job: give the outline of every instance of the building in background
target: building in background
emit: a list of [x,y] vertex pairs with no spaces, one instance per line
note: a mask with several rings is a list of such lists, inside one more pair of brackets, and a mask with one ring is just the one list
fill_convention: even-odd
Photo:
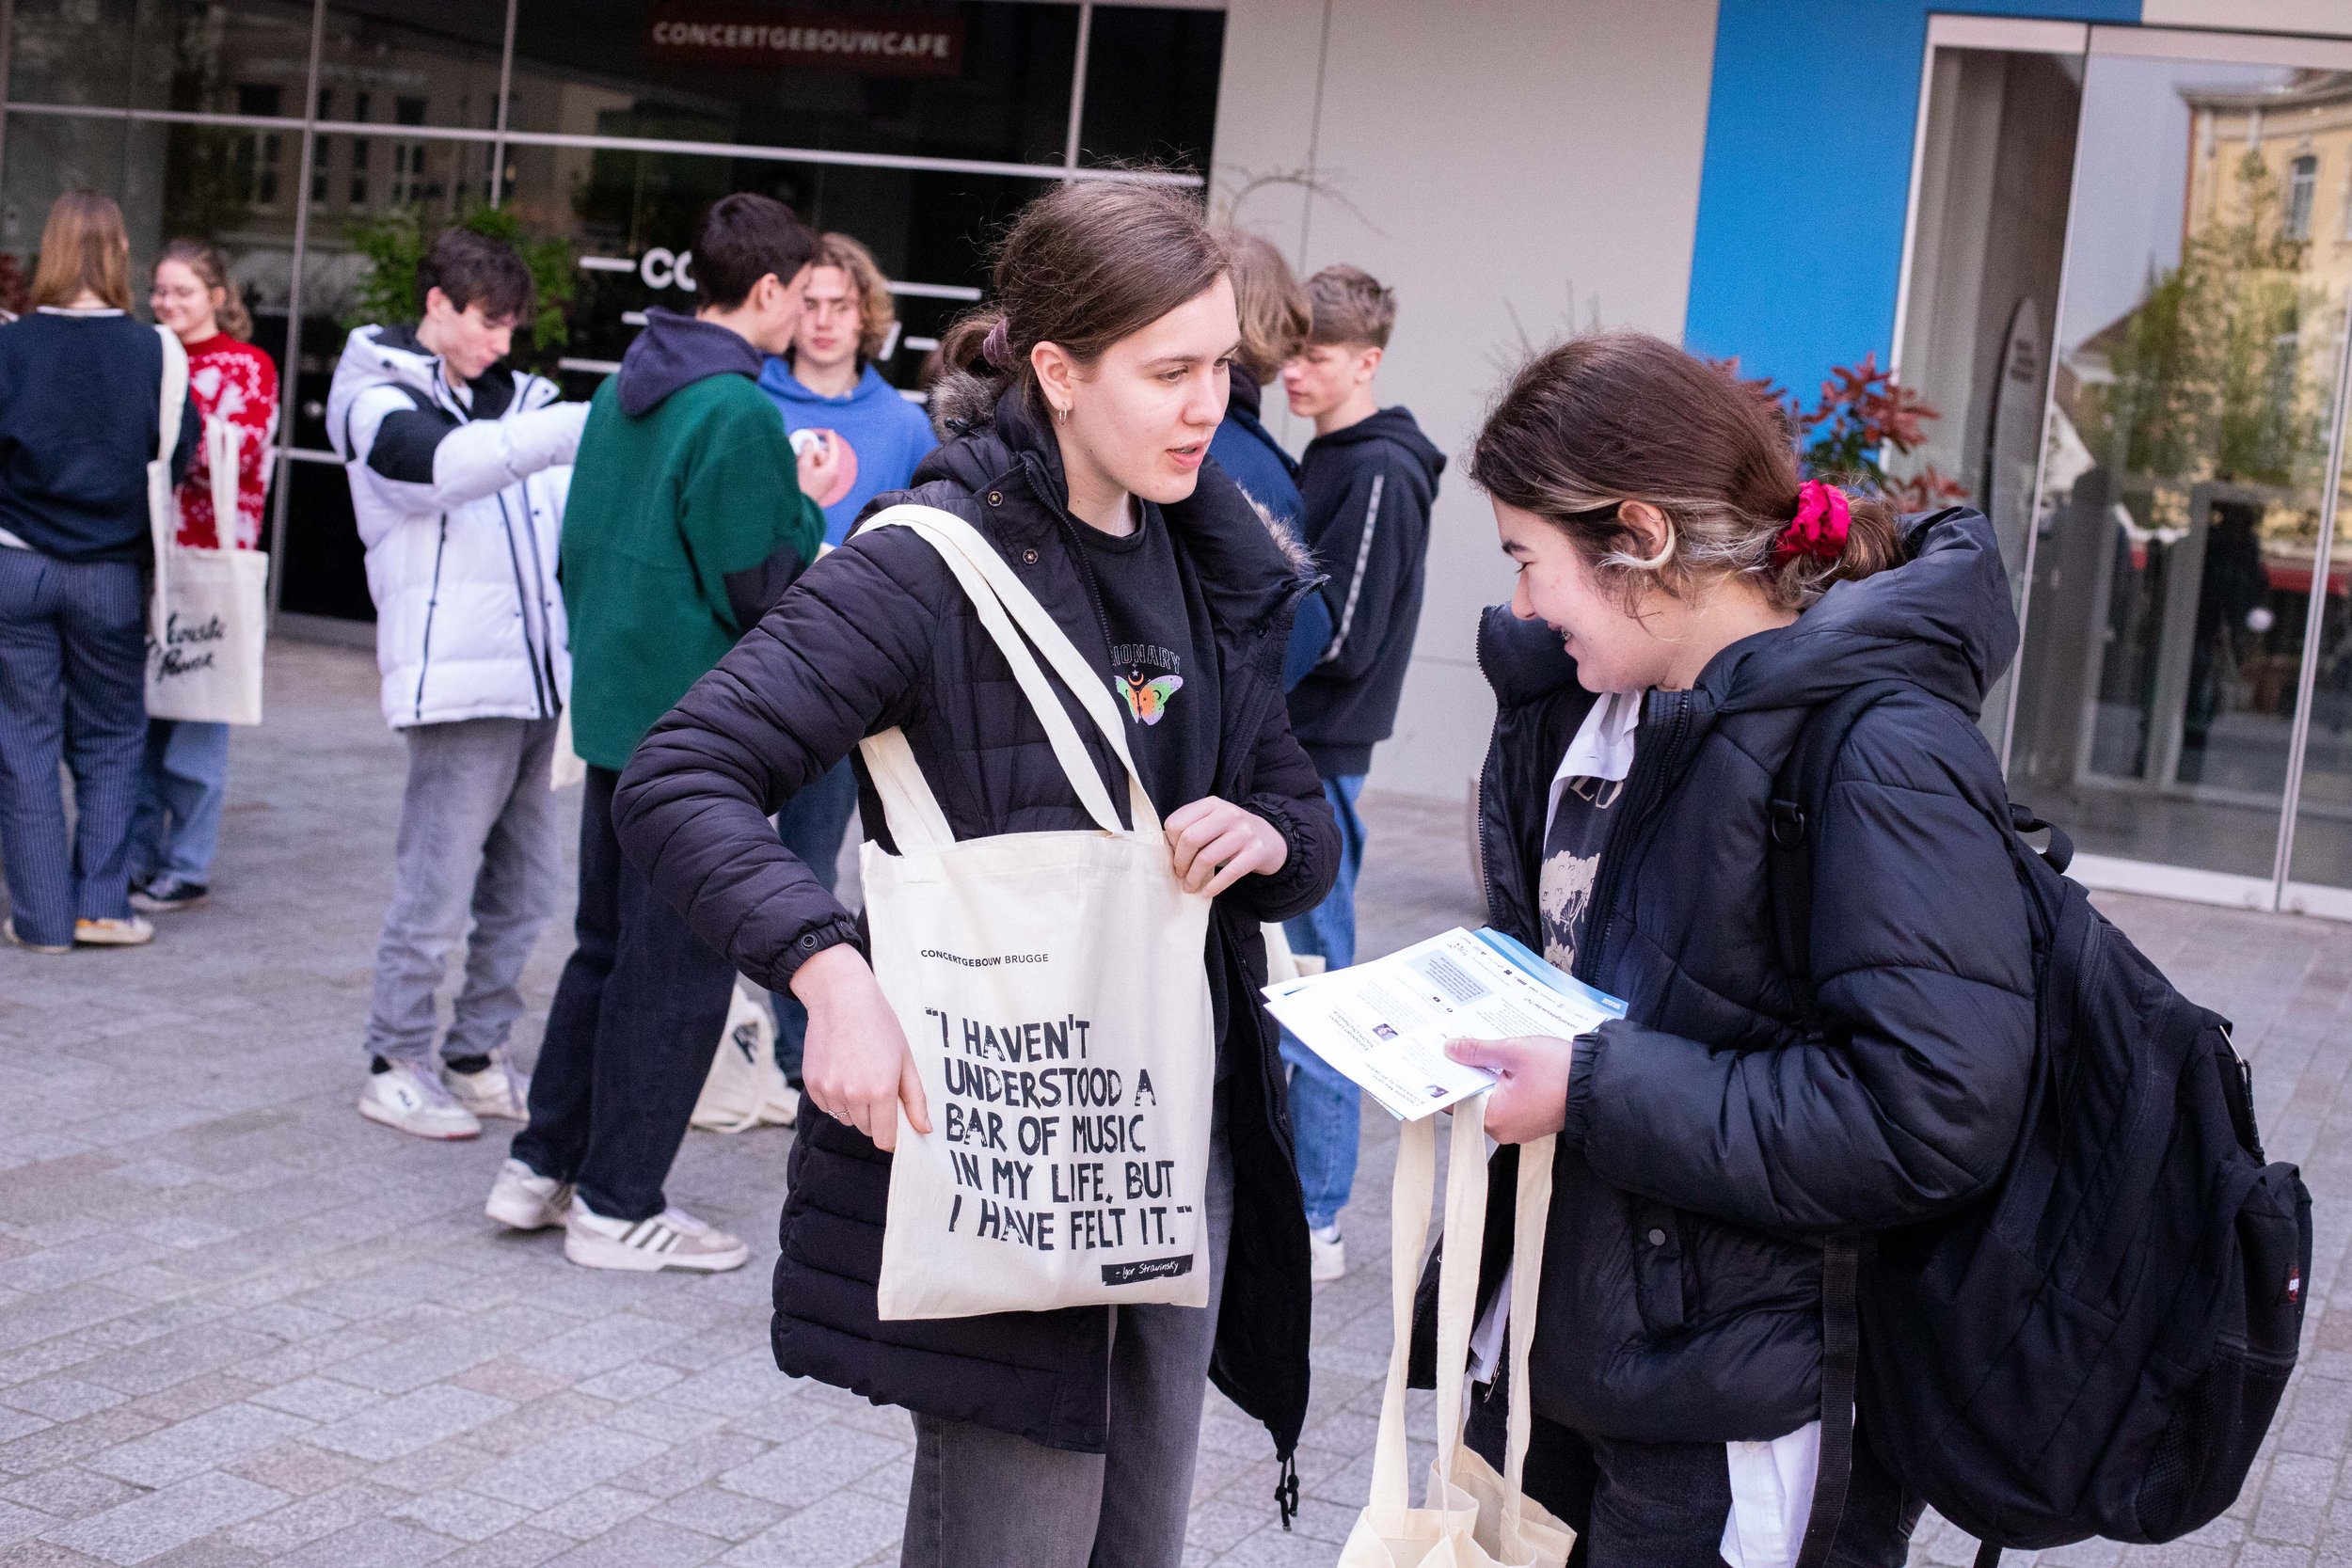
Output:
[[[1654,329],[1807,396],[1832,368],[1875,356],[1941,411],[1915,462],[1953,480],[1997,523],[2026,626],[2024,654],[1983,721],[2017,791],[2074,828],[2086,878],[2106,885],[2352,918],[2352,544],[2338,504],[2352,277],[2352,10],[2330,0],[2008,0],[1946,15],[1920,0],[1237,0],[1135,6],[1004,0],[0,0],[7,51],[0,137],[0,255],[27,276],[47,202],[79,184],[122,199],[142,267],[163,237],[188,232],[224,246],[270,350],[294,358],[275,585],[285,631],[363,630],[368,606],[345,496],[320,422],[326,374],[386,235],[498,206],[572,285],[547,363],[583,392],[617,360],[645,307],[687,302],[692,214],[727,190],[760,189],[869,243],[899,289],[903,331],[881,369],[910,392],[943,325],[978,297],[994,227],[1054,180],[1170,178],[1283,246],[1302,272],[1347,259],[1397,287],[1402,308],[1382,386],[1458,453],[1504,371],[1533,345],[1596,323]],[[1396,738],[1375,758],[1375,787],[1461,800],[1478,766],[1490,709],[1470,649],[1476,610],[1508,592],[1485,503],[1461,482],[1440,491],[1422,626]]]

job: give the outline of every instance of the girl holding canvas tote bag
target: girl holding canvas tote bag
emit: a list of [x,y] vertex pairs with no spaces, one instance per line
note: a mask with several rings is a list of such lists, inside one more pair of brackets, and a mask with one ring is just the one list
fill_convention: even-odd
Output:
[[[1520,576],[1512,603],[1487,611],[1478,651],[1499,703],[1481,793],[1489,919],[1579,977],[1627,1000],[1629,1014],[1579,1038],[1454,1043],[1454,1056],[1500,1072],[1483,1124],[1503,1145],[1493,1180],[1549,1143],[1552,1189],[1541,1259],[1488,1259],[1486,1307],[1507,1262],[1516,1291],[1541,1276],[1524,1374],[1534,1416],[1525,1486],[1580,1534],[1592,1567],[1899,1568],[1919,1511],[1853,1418],[1848,1326],[1822,1286],[1841,1236],[1892,1229],[1968,1202],[2003,1171],[2022,1121],[2036,1020],[2029,929],[2005,835],[2001,774],[1974,721],[2018,640],[1997,541],[1983,516],[1961,507],[1899,519],[1888,500],[1802,478],[1777,405],[1729,372],[1648,335],[1611,332],[1561,343],[1518,372],[1475,441],[1470,467]],[[1811,713],[1866,683],[1884,691],[1847,731],[1827,792],[1798,808],[1780,780]],[[1799,967],[1775,919],[1776,837],[1793,809],[1813,867],[1809,961]],[[1472,1446],[1501,1452],[1502,1399],[1473,1401]]]
[[[618,836],[656,886],[755,982],[792,990],[810,1008],[804,1105],[788,1172],[772,1338],[780,1367],[914,1411],[918,1441],[902,1560],[948,1568],[1173,1564],[1180,1560],[1202,1401],[1211,1376],[1291,1454],[1307,1408],[1308,1253],[1274,1037],[1254,993],[1265,977],[1260,924],[1312,906],[1333,875],[1337,835],[1311,764],[1290,736],[1279,683],[1284,638],[1311,572],[1206,456],[1238,331],[1223,250],[1181,195],[1131,185],[1071,185],[1040,198],[1013,225],[994,272],[1000,307],[957,326],[930,405],[946,444],[838,549],[819,562],[643,742],[615,796]],[[767,815],[847,755],[858,770],[871,941],[768,827]]]
[[247,341],[252,324],[215,248],[199,241],[168,242],[156,263],[150,302],[158,325],[173,331],[186,350],[189,397],[200,421],[194,460],[172,494],[174,532],[165,545],[167,611],[179,622],[210,634],[194,657],[167,644],[150,652],[148,730],[139,804],[133,829],[132,904],[151,914],[193,908],[206,899],[225,798],[230,721],[258,722],[261,653],[266,616],[267,557],[260,548],[278,413],[278,373],[269,356]]

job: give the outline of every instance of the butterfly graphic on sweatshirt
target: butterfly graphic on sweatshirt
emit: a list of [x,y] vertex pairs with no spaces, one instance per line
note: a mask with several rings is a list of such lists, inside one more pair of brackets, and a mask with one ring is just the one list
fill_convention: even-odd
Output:
[[1168,701],[1184,683],[1182,677],[1173,674],[1146,679],[1138,669],[1119,678],[1115,683],[1136,722],[1154,726],[1167,712]]

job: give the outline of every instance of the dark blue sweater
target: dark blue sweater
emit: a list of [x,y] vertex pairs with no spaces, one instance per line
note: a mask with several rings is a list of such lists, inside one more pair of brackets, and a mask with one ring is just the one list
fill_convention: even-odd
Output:
[[[0,328],[0,526],[38,551],[68,562],[144,561],[151,551],[145,467],[157,454],[162,350],[155,329],[121,314],[76,315],[41,311]],[[176,483],[196,449],[200,418],[191,397],[184,408],[171,470]]]

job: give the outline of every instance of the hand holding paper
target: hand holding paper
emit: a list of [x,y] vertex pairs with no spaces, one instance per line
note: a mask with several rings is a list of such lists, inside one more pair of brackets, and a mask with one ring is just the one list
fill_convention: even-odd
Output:
[[1574,1040],[1550,1037],[1528,1037],[1503,1040],[1457,1039],[1448,1043],[1445,1053],[1454,1061],[1493,1073],[1498,1081],[1486,1101],[1484,1131],[1499,1144],[1521,1145],[1562,1131],[1565,1124],[1565,1101],[1574,1052]]
[[[1456,928],[1377,960],[1265,988],[1269,1009],[1300,1041],[1368,1092],[1399,1119],[1414,1120],[1496,1085],[1500,1075],[1489,1067],[1528,1073],[1526,1085],[1497,1096],[1513,1109],[1509,1127],[1540,1120],[1544,1083],[1558,1079],[1553,1131],[1564,1112],[1569,1039],[1626,1012],[1625,1004],[1571,978],[1502,932]],[[1448,1043],[1466,1040],[1495,1052],[1503,1044],[1525,1048],[1506,1062],[1450,1054]]]

